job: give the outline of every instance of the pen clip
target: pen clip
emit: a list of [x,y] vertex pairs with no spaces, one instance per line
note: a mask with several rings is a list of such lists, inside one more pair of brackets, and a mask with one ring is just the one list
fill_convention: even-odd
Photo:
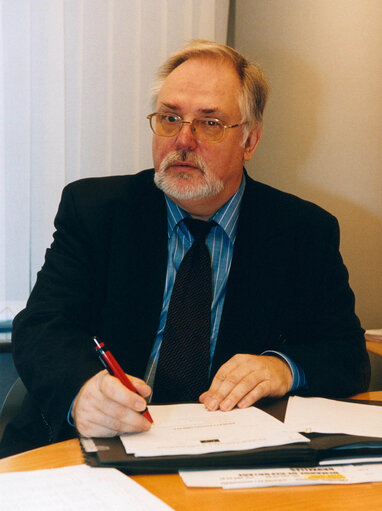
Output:
[[99,342],[97,337],[95,336],[94,335],[93,340],[96,346],[95,345],[95,349],[97,352],[98,353],[103,351],[104,344],[103,342]]
[[94,348],[96,352],[98,358],[104,368],[107,369],[110,374],[113,374],[112,370],[106,362],[104,358],[105,353],[103,347],[104,349],[104,343],[98,341],[97,337],[93,337],[93,340],[96,346]]

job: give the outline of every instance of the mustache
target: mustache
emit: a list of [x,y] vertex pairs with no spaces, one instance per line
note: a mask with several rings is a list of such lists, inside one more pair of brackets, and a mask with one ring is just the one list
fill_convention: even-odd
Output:
[[184,150],[180,151],[173,151],[167,154],[160,164],[159,171],[165,173],[170,167],[176,163],[181,162],[197,168],[204,174],[206,173],[206,164],[202,157],[198,156],[193,153]]

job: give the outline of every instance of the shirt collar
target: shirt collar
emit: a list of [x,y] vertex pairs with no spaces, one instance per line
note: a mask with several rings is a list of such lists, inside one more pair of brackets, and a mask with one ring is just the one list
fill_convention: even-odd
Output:
[[[242,180],[239,188],[235,194],[218,210],[210,220],[214,220],[227,234],[232,242],[233,244],[236,236],[237,224],[241,201],[244,193],[246,182],[245,174],[243,172]],[[168,238],[172,236],[174,230],[183,219],[191,215],[181,208],[167,196],[165,195],[167,209],[168,225]]]

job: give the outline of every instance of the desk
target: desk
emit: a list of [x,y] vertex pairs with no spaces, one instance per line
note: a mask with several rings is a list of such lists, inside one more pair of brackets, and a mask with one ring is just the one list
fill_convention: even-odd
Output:
[[366,341],[366,346],[368,351],[376,354],[382,356],[382,342],[374,341]]
[[382,343],[377,341],[367,341],[366,346],[369,353],[369,357],[371,365],[371,378],[369,387],[369,391],[378,391],[382,389]]
[[[372,483],[342,486],[321,486],[278,488],[261,488],[230,490],[224,490],[216,488],[187,488],[177,474],[162,474],[158,475],[141,475],[131,477],[137,482],[171,506],[177,511],[189,511],[193,510],[204,511],[233,511],[237,510],[253,511],[271,510],[284,511],[337,511],[353,511],[382,509],[382,483]],[[0,472],[9,472],[59,467],[83,463],[78,440],[74,439],[16,455],[0,460]],[[382,400],[382,391],[357,395],[359,399]]]

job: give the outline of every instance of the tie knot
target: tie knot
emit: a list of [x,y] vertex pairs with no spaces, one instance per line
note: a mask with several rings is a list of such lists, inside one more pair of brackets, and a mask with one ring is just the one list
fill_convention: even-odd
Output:
[[188,217],[184,219],[184,222],[196,241],[205,240],[211,228],[215,225],[215,221],[208,222]]

